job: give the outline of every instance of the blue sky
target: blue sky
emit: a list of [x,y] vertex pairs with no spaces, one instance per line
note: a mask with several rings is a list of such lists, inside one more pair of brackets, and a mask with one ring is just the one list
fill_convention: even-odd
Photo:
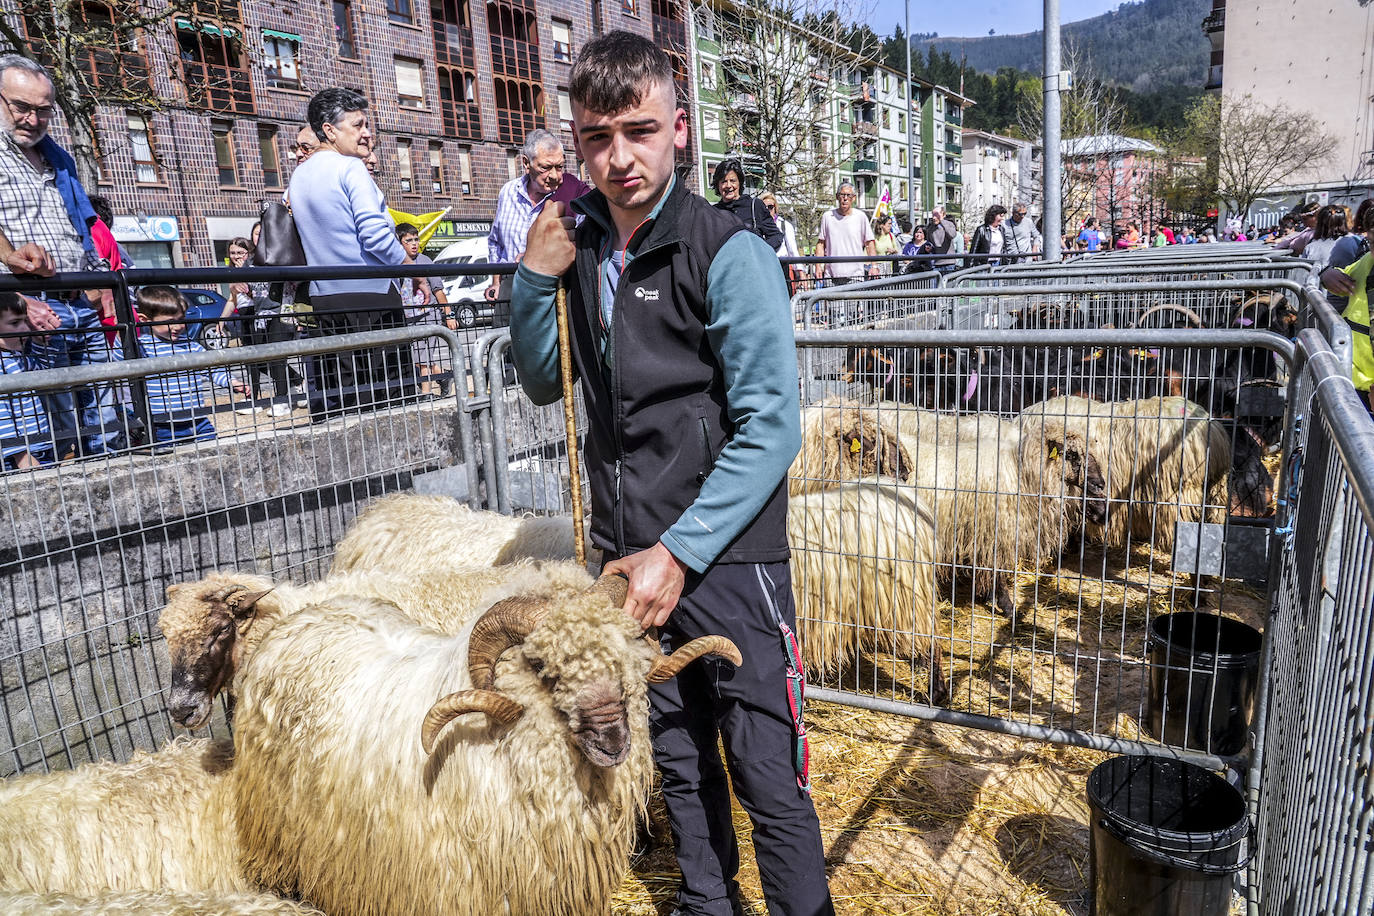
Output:
[[[998,34],[1012,34],[1039,30],[1043,24],[1043,3],[1038,0],[973,0],[969,2],[948,3],[943,0],[911,0],[911,29],[912,33],[937,32],[943,37],[980,36],[995,28]],[[904,23],[906,5],[902,0],[876,0],[871,21],[875,32],[884,37],[892,34],[894,26]],[[1060,22],[1070,22],[1098,15],[1116,8],[1122,0],[1060,0]]]

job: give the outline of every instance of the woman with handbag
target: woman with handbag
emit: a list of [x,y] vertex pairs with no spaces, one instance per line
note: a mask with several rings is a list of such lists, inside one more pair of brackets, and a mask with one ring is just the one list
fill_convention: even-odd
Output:
[[[384,198],[363,162],[373,145],[366,98],[350,89],[332,88],[317,93],[308,104],[308,121],[320,142],[319,148],[293,172],[288,190],[292,214],[308,266],[398,266],[410,262],[387,214]],[[332,355],[316,360],[315,378],[319,391],[312,394],[311,418],[320,419],[356,404],[379,404],[399,399],[414,389],[414,375],[408,346],[387,346]],[[349,334],[404,326],[402,303],[394,279],[312,280],[311,308],[322,335]]]

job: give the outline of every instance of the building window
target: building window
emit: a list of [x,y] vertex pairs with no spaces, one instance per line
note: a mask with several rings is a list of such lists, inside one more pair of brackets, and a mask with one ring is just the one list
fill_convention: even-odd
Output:
[[393,22],[408,24],[413,23],[413,13],[411,0],[387,0],[386,5],[389,19]]
[[473,193],[471,150],[467,147],[461,147],[458,152],[460,171],[460,185],[462,194],[469,195]]
[[544,114],[544,101],[542,88],[536,84],[520,80],[496,78],[494,82],[498,124],[498,135],[501,141],[507,143],[521,143],[530,130],[542,125]]
[[211,128],[215,149],[218,183],[222,187],[238,187],[239,183],[232,124],[228,122],[212,121]]
[[561,129],[568,131],[572,131],[573,127],[570,97],[568,90],[563,87],[559,87],[557,92],[558,102],[558,109]]
[[480,115],[476,81],[473,73],[461,69],[438,66],[437,71],[438,83],[445,130],[451,136],[473,139],[480,138]]
[[905,147],[899,147],[898,151],[899,167],[905,168],[907,164],[907,151]]
[[883,144],[882,151],[883,149],[883,155],[884,165],[891,166],[891,146],[887,144]]
[[906,125],[906,118],[904,114],[900,113],[898,115],[898,131],[905,135],[907,130]]
[[899,194],[901,199],[909,202],[908,197],[908,182],[904,180],[899,183]]
[[258,138],[265,188],[277,188],[282,187],[281,172],[277,146],[278,129],[274,126],[258,124]]
[[274,88],[301,89],[301,84],[298,67],[300,40],[299,36],[264,29],[264,69],[267,85]]
[[422,63],[418,60],[397,57],[394,61],[399,107],[410,109],[422,109],[426,107],[425,101]]
[[255,110],[251,78],[241,44],[243,35],[239,28],[227,25],[195,24],[186,19],[178,18],[174,21],[182,75],[192,107],[239,115],[253,115]]
[[158,184],[161,180],[158,169],[149,123],[143,115],[129,114],[127,120],[136,179],[137,183]]
[[398,138],[396,142],[397,148],[397,163],[400,186],[402,193],[414,193],[414,188],[413,170],[411,154],[412,150],[412,140],[404,138]]
[[639,0],[621,0],[622,12],[628,15],[639,17],[639,9]]
[[431,185],[433,193],[441,196],[445,190],[443,156],[443,149],[442,144],[431,142],[429,152]]
[[695,9],[694,13],[696,26],[697,38],[712,41],[716,40],[716,21],[715,12],[709,5],[703,4]]
[[702,115],[703,117],[703,137],[707,140],[719,141],[721,138],[721,126],[719,113],[714,111],[705,110]]
[[883,107],[881,113],[881,125],[883,129],[890,129],[891,126],[890,121],[890,109]]
[[562,20],[552,19],[553,57],[555,61],[566,62],[572,62],[571,33],[571,23]]
[[336,38],[340,57],[346,59],[358,59],[359,55],[356,48],[349,0],[333,0],[333,13]]
[[701,62],[701,75],[700,82],[702,91],[712,92],[716,91],[718,87],[717,74],[715,63],[708,61]]

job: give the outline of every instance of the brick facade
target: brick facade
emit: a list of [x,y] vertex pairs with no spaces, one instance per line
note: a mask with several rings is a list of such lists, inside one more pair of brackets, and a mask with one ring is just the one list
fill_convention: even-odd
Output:
[[[312,93],[335,85],[359,90],[370,100],[380,165],[378,181],[392,207],[417,214],[451,207],[449,218],[457,222],[489,222],[500,186],[510,177],[510,156],[531,126],[541,126],[560,134],[572,161],[572,135],[560,119],[559,92],[566,89],[576,51],[595,34],[618,28],[660,38],[685,21],[685,0],[614,0],[491,0],[347,0],[354,59],[341,54],[332,0],[244,0],[237,12],[195,23],[183,21],[141,38],[153,89],[164,107],[145,114],[156,159],[156,175],[134,161],[139,150],[125,109],[101,109],[98,120],[103,176],[94,192],[110,197],[122,233],[166,215],[177,219],[181,240],[170,248],[176,266],[205,266],[217,263],[228,237],[247,234],[263,200],[279,196],[291,172],[290,150]],[[200,41],[212,44],[238,33],[246,70],[233,71],[188,59],[186,48]],[[269,66],[266,41],[299,37],[295,89],[287,67]],[[413,72],[408,63],[419,62],[423,98],[402,103],[400,81]],[[215,126],[232,138],[233,175],[216,164]],[[410,188],[404,190],[398,145],[410,143]],[[440,151],[442,192],[434,190],[430,149]],[[459,154],[470,155],[471,180],[464,194]],[[555,48],[555,20],[568,31],[571,46]],[[207,99],[221,111],[192,110],[190,99]],[[276,167],[260,153],[262,144],[275,153]],[[475,83],[476,103],[466,101],[469,82]],[[56,139],[67,140],[61,124],[54,125]],[[215,72],[208,85],[197,75]],[[690,149],[682,158],[689,163],[697,158]]]

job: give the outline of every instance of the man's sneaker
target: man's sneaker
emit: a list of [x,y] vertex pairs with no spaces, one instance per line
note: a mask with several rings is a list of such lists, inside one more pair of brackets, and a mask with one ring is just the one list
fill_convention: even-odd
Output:
[[289,415],[292,411],[292,405],[285,403],[276,403],[271,407],[270,412],[271,416],[278,417]]
[[259,413],[262,408],[256,406],[250,405],[243,407],[234,410],[237,415],[251,416]]

